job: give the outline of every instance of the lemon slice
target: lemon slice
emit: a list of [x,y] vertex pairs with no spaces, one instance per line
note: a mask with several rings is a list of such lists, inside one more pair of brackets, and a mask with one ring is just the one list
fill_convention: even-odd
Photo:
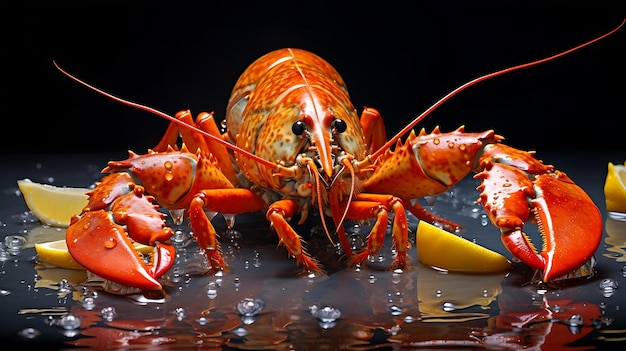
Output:
[[420,221],[417,228],[416,237],[416,242],[418,259],[422,264],[452,272],[469,273],[491,273],[500,272],[511,268],[511,263],[507,258],[498,253],[476,244],[428,223],[424,221]]
[[34,216],[42,222],[52,226],[61,227],[67,227],[72,216],[81,212],[88,202],[88,198],[86,192],[91,189],[82,188],[59,187],[47,184],[43,184],[34,182],[29,179],[23,179],[17,181],[20,190],[24,197],[27,206]]
[[606,207],[607,211],[613,212],[626,213],[626,161],[623,165],[615,164],[608,162],[608,171],[604,188]]
[[[41,243],[35,243],[35,248],[40,260],[46,263],[57,267],[71,269],[84,269],[81,265],[75,261],[69,252],[65,239],[64,239]],[[134,246],[136,250],[144,254],[151,254],[153,247],[134,242]]]

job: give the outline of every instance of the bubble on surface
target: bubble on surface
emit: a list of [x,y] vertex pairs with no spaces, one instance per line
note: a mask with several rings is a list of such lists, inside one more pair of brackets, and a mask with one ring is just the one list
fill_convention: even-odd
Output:
[[255,316],[263,310],[265,306],[264,302],[260,299],[256,298],[245,298],[237,304],[237,309],[239,313],[243,316]]

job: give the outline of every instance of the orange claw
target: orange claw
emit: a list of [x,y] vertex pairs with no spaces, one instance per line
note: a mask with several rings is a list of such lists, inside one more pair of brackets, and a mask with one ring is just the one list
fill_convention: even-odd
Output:
[[565,173],[557,171],[552,174],[539,176],[534,184],[541,192],[537,198],[531,200],[531,205],[537,210],[535,219],[544,238],[544,249],[540,254],[545,263],[544,274],[544,281],[549,281],[568,273],[580,267],[593,256],[600,243],[602,235],[602,219],[600,211],[588,195],[569,178]]
[[139,253],[134,249],[133,244],[127,236],[123,227],[113,222],[110,213],[103,211],[90,211],[79,217],[74,217],[72,225],[67,229],[66,240],[70,252],[73,258],[88,270],[101,277],[127,286],[149,290],[161,290],[161,284],[157,281],[158,277],[166,272],[174,264],[175,250],[173,246],[165,245],[157,245],[151,257],[151,264],[146,264]]
[[[601,240],[602,232],[602,219],[600,211],[587,194],[562,172],[552,170],[552,166],[544,166],[532,157],[532,153],[525,153],[502,144],[490,145],[480,162],[484,170],[475,176],[481,180],[481,184],[478,188],[481,192],[479,202],[484,206],[493,224],[501,230],[503,242],[509,251],[523,262],[533,268],[543,271],[543,280],[547,282],[578,269],[593,256]],[[535,222],[543,239],[543,247],[540,253],[522,230],[524,223],[530,220]],[[506,164],[501,152],[510,156],[514,154],[519,157],[509,157],[515,161],[514,165]]]

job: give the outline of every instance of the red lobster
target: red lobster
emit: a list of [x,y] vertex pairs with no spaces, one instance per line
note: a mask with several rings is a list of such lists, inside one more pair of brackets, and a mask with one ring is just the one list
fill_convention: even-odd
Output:
[[[206,212],[234,214],[264,210],[280,241],[306,272],[324,272],[319,263],[305,251],[300,237],[288,222],[299,211],[303,222],[310,210],[318,211],[328,236],[326,216],[332,218],[338,237],[351,265],[364,262],[382,248],[390,212],[393,216],[392,229],[393,244],[397,254],[390,268],[407,269],[408,229],[406,210],[429,222],[438,221],[454,228],[454,223],[433,215],[409,200],[442,193],[473,171],[481,182],[478,202],[484,206],[493,224],[501,230],[503,242],[512,254],[531,267],[542,271],[544,281],[549,281],[577,269],[592,257],[601,240],[602,220],[600,212],[589,196],[565,174],[534,158],[534,152],[521,151],[500,143],[502,138],[491,130],[469,134],[461,127],[451,132],[415,133],[412,129],[422,118],[458,92],[480,81],[564,55],[603,38],[618,30],[622,25],[600,37],[553,56],[479,77],[459,87],[441,99],[388,141],[383,122],[376,109],[366,108],[359,117],[350,100],[344,81],[331,65],[321,58],[304,50],[289,48],[270,52],[252,63],[235,84],[227,109],[226,133],[220,133],[212,113],[201,113],[194,121],[189,111],[181,111],[174,118],[151,108],[121,99],[87,84],[56,67],[66,75],[91,89],[123,103],[146,110],[172,120],[160,143],[143,156],[130,152],[127,160],[109,162],[103,173],[108,173],[89,194],[88,206],[72,218],[66,237],[68,248],[74,259],[90,271],[106,279],[139,289],[162,289],[158,280],[173,264],[174,249],[168,242],[173,230],[166,226],[160,207],[170,210],[176,223],[188,217],[197,242],[204,250],[213,271],[229,269],[221,255],[218,236]],[[363,252],[353,253],[342,225],[345,220],[372,219],[376,219]],[[544,249],[538,253],[521,229],[527,221],[535,222],[544,238]],[[156,246],[150,262],[146,264],[133,248],[132,241]],[[408,132],[405,143],[399,139]]]

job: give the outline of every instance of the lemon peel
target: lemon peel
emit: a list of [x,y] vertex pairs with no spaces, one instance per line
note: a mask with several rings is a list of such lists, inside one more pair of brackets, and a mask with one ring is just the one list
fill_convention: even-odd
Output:
[[[65,239],[61,239],[42,243],[35,243],[34,246],[40,260],[50,265],[62,268],[73,269],[84,269],[82,265],[75,261],[68,250],[67,244]],[[143,254],[149,254],[153,251],[153,247],[135,242],[133,245],[136,250]]]
[[81,212],[88,202],[88,197],[85,193],[91,189],[84,188],[60,187],[34,182],[29,179],[23,179],[17,181],[18,186],[29,209],[37,219],[46,224],[57,227],[68,227],[72,216]]
[[608,171],[604,187],[605,201],[607,211],[612,212],[626,213],[626,162],[622,165],[609,162],[608,165]]
[[420,221],[417,228],[416,235],[416,241],[418,260],[423,264],[438,269],[446,270],[450,272],[469,273],[494,273],[503,271],[511,268],[511,262],[504,256],[496,252],[481,246],[435,226],[424,221]]

